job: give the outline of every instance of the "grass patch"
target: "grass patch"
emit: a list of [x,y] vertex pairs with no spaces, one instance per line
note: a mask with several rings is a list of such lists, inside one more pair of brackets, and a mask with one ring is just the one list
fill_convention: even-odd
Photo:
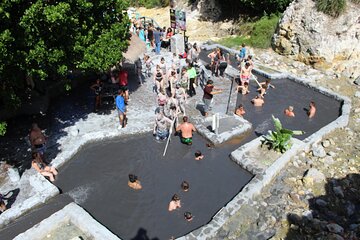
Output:
[[152,8],[161,7],[165,7],[169,5],[170,0],[137,0],[133,1],[130,1],[130,5],[134,7],[139,7],[141,6],[149,9]]
[[324,13],[329,15],[333,17],[337,17],[343,13],[345,11],[346,7],[346,0],[317,0],[315,5],[318,11],[324,12]]
[[241,35],[233,37],[224,38],[217,42],[230,48],[240,48],[241,44],[244,43],[248,46],[259,48],[269,48],[271,45],[271,40],[273,35],[275,31],[280,17],[272,14],[272,15],[263,17],[253,22],[249,22],[242,24],[239,28],[239,32],[241,32]]

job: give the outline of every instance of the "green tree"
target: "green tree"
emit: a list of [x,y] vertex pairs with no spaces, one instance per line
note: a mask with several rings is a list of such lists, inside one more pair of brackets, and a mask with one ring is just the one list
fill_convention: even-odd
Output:
[[128,2],[121,0],[98,0],[94,1],[80,0],[37,0],[33,1],[21,0],[1,0],[0,6],[0,106],[19,106],[25,96],[24,91],[29,85],[41,85],[46,86],[53,81],[63,80],[70,70],[87,70],[104,71],[122,59],[122,53],[128,48],[129,30],[129,20],[126,13]]

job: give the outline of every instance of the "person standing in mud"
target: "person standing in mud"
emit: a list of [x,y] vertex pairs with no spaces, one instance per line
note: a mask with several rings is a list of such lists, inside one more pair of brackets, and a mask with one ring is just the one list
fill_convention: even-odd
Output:
[[29,134],[29,139],[33,150],[43,156],[46,150],[46,138],[39,127],[38,127],[37,123],[33,123]]
[[97,79],[95,84],[93,84],[90,88],[94,91],[95,95],[95,106],[94,110],[96,113],[101,105],[101,97],[102,87],[103,85],[101,81],[99,80],[101,79]]
[[176,132],[181,132],[181,141],[183,144],[192,145],[192,140],[193,132],[196,132],[196,129],[193,124],[188,122],[188,118],[189,117],[185,116],[183,118],[183,123],[179,125],[176,129]]

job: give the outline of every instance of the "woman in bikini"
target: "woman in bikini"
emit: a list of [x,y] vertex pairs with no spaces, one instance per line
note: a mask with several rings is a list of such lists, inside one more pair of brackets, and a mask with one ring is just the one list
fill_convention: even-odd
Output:
[[50,181],[53,182],[55,181],[55,177],[58,173],[56,169],[53,167],[48,166],[42,161],[41,156],[39,153],[35,152],[32,155],[32,167],[42,175],[46,177],[49,177]]

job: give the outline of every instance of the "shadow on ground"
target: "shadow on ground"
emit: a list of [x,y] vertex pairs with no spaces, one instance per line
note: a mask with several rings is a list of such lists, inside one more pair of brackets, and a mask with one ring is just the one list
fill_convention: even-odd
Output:
[[[73,80],[79,83],[77,87],[56,98],[51,100],[48,112],[31,115],[23,115],[7,120],[8,127],[6,135],[1,139],[0,146],[2,150],[0,153],[0,160],[5,162],[18,168],[20,175],[27,169],[31,168],[31,151],[28,136],[30,129],[32,123],[36,122],[41,129],[45,130],[45,133],[48,138],[47,145],[47,150],[45,156],[45,161],[50,163],[60,151],[59,147],[58,140],[67,135],[64,129],[73,125],[80,120],[86,120],[89,114],[94,111],[95,96],[90,87],[100,75],[93,74],[85,76],[75,76]],[[129,89],[130,93],[137,90],[139,86],[137,77],[134,71],[134,64],[126,64],[125,67],[129,72]],[[104,99],[102,106],[96,114],[109,115],[114,108],[115,110],[114,99],[112,97]]]
[[288,219],[290,226],[285,240],[310,239],[335,239],[339,240],[344,239],[349,239],[354,240],[360,238],[360,174],[350,174],[341,179],[329,178],[325,186],[326,194],[318,197],[313,197],[308,200],[309,204],[310,212],[302,216],[295,214],[288,214]]

